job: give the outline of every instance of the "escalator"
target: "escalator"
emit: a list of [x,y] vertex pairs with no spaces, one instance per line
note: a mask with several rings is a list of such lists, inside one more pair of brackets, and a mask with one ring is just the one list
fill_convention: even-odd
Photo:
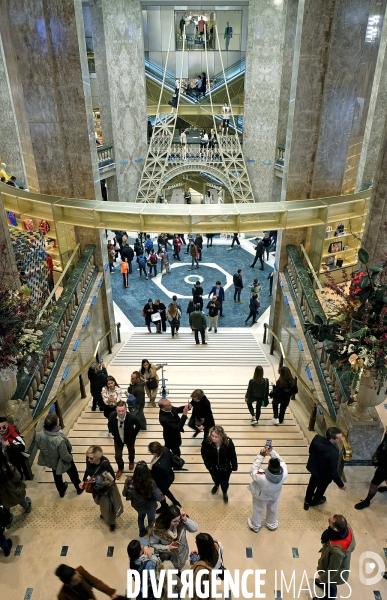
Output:
[[[179,117],[190,125],[200,128],[213,128],[213,119],[210,106],[209,92],[198,100],[194,93],[181,94],[179,106]],[[148,60],[145,61],[146,84],[148,107],[148,115],[151,119],[153,125],[154,117],[160,96],[164,72],[161,68]],[[244,86],[245,58],[225,69],[225,73],[231,102],[243,95]],[[221,123],[220,108],[228,99],[225,81],[221,71],[213,79],[213,84],[211,89],[213,105],[219,105],[219,115],[215,116],[217,122]],[[176,78],[170,73],[166,71],[163,91],[160,104],[166,106],[174,92]],[[243,127],[243,108],[237,105],[233,105],[233,110],[236,128],[230,121],[230,129],[242,133]]]

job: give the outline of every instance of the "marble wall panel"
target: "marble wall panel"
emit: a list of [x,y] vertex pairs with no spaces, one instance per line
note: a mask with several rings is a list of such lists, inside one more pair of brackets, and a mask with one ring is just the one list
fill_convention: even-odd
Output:
[[372,182],[374,177],[381,142],[383,134],[384,123],[387,115],[387,19],[385,12],[380,39],[379,50],[375,71],[373,84],[362,146],[359,166],[357,172],[356,191],[360,190],[363,185]]
[[[318,133],[321,115],[323,91],[334,6],[334,0],[300,0],[298,7],[298,12],[291,81],[289,93],[288,116],[286,138],[285,164],[283,170],[282,193],[282,200],[291,200],[309,198],[311,191],[315,156],[318,140]],[[283,133],[283,123],[280,129]]]
[[[24,99],[22,84],[17,62],[17,58],[11,35],[11,28],[8,16],[7,0],[0,0],[0,31],[3,48],[3,59],[5,62],[9,88],[17,129],[16,135],[18,136],[24,163],[23,167],[17,162],[21,159],[15,156],[12,160],[12,167],[16,170],[16,174],[20,173],[20,179],[25,181],[31,191],[39,191],[39,185],[37,176],[35,160],[31,139]],[[14,137],[10,137],[8,141],[12,141],[12,146],[17,153],[17,145],[13,146]],[[11,146],[6,151],[6,156],[11,156]],[[7,144],[6,134],[3,136],[2,144]],[[11,168],[11,160],[7,158],[5,162],[8,162]],[[2,77],[2,85],[7,85],[3,77]],[[23,170],[26,174],[23,178]]]
[[[108,0],[102,0],[102,8],[108,79],[108,87],[110,95],[110,105],[117,178],[118,200],[123,201],[135,201],[144,162],[134,162],[138,159],[145,159],[147,152],[147,123],[143,36],[141,4],[139,0],[117,0],[113,3]],[[148,12],[148,27],[150,25]]]
[[[16,3],[8,0],[7,11],[9,18],[13,45],[17,50],[17,63],[22,85],[23,94],[39,182],[40,191],[44,193],[91,198],[95,197],[93,172],[91,158],[88,121],[86,110],[76,15],[76,3],[72,0],[22,0]],[[84,32],[82,52],[85,51]]]
[[360,75],[365,54],[365,36],[370,7],[370,0],[340,0],[335,5],[329,45],[329,54],[324,84],[324,89],[320,124],[318,136],[318,145],[315,159],[311,197],[333,196],[341,193],[349,146],[360,84]]
[[249,5],[249,21],[246,60],[245,91],[244,136],[244,153],[246,158],[254,159],[256,163],[247,163],[248,170],[254,195],[256,201],[272,201],[273,169],[276,156],[276,145],[279,101],[281,85],[283,40],[285,32],[286,4],[283,0],[257,0]]

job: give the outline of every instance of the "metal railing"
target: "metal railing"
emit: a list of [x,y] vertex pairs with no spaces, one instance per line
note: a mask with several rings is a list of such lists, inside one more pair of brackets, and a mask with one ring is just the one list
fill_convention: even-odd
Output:
[[323,299],[327,309],[328,314],[336,314],[337,312],[334,307],[329,300],[326,295],[326,293],[318,277],[314,268],[304,247],[303,244],[300,244],[300,248],[304,258],[308,266],[310,272],[321,294],[322,299]]
[[[314,404],[314,406],[311,414],[308,429],[313,432],[314,430],[317,414],[317,409],[319,409],[324,417],[329,426],[337,427],[335,422],[316,396],[313,393],[309,387],[287,358],[284,347],[282,342],[267,323],[264,323],[264,334],[263,343],[268,343],[268,331],[271,335],[270,348],[270,354],[274,355],[274,346],[276,341],[279,347],[281,355],[280,362],[280,366],[284,365],[289,368],[293,376],[297,378],[297,382],[300,384],[304,391]],[[342,444],[342,453],[343,459],[346,463],[352,459],[352,450],[349,442],[343,433]]]
[[35,426],[46,413],[50,410],[53,405],[55,405],[55,411],[60,419],[61,427],[64,426],[62,415],[58,402],[59,399],[76,380],[79,379],[81,397],[86,398],[85,386],[83,381],[82,374],[96,359],[98,362],[98,351],[101,343],[107,336],[108,340],[108,353],[112,354],[112,347],[111,334],[114,329],[117,328],[117,343],[121,342],[120,328],[122,324],[118,323],[112,326],[97,342],[91,357],[77,372],[63,387],[54,397],[20,434],[25,437]]
[[104,145],[97,148],[98,162],[99,168],[106,166],[110,164],[114,164],[114,159],[112,155],[113,146],[111,145]]

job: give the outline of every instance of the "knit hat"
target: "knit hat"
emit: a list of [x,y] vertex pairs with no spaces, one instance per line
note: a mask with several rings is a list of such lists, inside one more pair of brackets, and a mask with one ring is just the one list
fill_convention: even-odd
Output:
[[279,459],[275,458],[271,458],[269,462],[268,467],[265,471],[265,475],[267,480],[274,484],[280,483],[283,477],[283,468],[281,467]]

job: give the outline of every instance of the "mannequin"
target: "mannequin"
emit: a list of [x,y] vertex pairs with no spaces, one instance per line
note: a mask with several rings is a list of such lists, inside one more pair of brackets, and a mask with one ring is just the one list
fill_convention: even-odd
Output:
[[224,38],[226,40],[225,43],[225,48],[227,52],[229,48],[230,39],[232,38],[233,33],[233,29],[230,25],[229,27],[229,22],[227,22],[227,25],[225,29]]
[[185,19],[183,18],[182,17],[179,23],[180,32],[180,36],[183,36],[185,24]]
[[222,126],[222,136],[225,135],[227,136],[228,134],[229,121],[230,113],[231,112],[227,102],[225,102],[222,108],[222,115],[223,119]]
[[187,131],[185,130],[181,132],[181,137],[182,155],[182,160],[186,160],[186,153],[187,135]]
[[198,33],[202,34],[204,33],[205,25],[205,21],[204,21],[202,16],[200,16],[200,18],[198,22]]

